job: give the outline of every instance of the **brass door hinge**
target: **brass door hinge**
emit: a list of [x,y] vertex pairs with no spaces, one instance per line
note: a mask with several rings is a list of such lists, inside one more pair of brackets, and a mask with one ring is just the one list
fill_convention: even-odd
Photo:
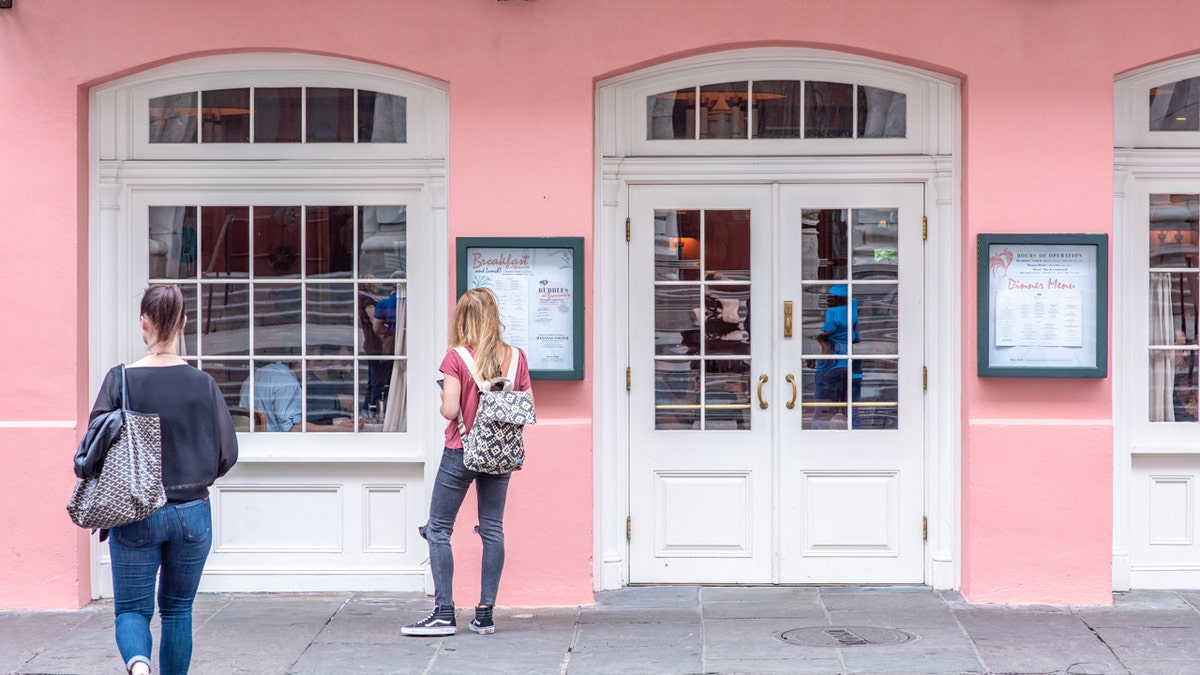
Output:
[[631,368],[627,366],[626,373],[626,379],[625,377],[626,389],[627,391],[631,391]]
[[923,391],[927,390],[928,380],[928,370],[926,366],[922,366],[922,387]]
[[631,516],[627,516],[626,525],[626,537],[627,541],[631,541]]
[[927,240],[928,228],[928,223],[927,216],[922,216],[922,237],[923,241]]
[[922,540],[927,542],[928,538],[928,523],[927,516],[923,516],[922,521]]
[[625,223],[625,233],[626,241],[630,243],[631,237],[631,219],[627,216]]

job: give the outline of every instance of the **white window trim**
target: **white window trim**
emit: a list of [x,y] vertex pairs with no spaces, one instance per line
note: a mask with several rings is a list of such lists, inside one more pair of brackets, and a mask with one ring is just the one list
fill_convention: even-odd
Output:
[[[961,289],[960,178],[960,88],[953,78],[853,55],[810,49],[768,48],[728,51],[685,59],[598,83],[597,104],[594,267],[596,278],[607,280],[595,289],[595,365],[593,419],[604,421],[593,430],[594,519],[593,577],[595,590],[617,589],[629,581],[625,522],[628,500],[628,407],[623,370],[629,361],[627,315],[628,273],[623,222],[630,183],[649,184],[739,182],[920,181],[925,183],[929,232],[926,248],[926,315],[926,363],[930,373],[926,412],[926,512],[929,526],[925,566],[927,583],[938,589],[958,589],[961,581],[960,494]],[[862,157],[861,144],[889,139],[849,139],[830,142],[824,149],[799,148],[807,141],[757,141],[700,140],[654,141],[654,156],[638,157],[645,145],[645,96],[669,89],[672,81],[688,85],[750,78],[765,79],[770,72],[788,72],[799,78],[834,79],[830,73],[841,73],[852,82],[906,92],[910,96],[908,141],[921,140],[905,152],[894,150],[879,157]],[[914,113],[913,102],[918,96],[926,105],[921,117]]]
[[1147,586],[1144,580],[1135,584],[1136,561],[1130,561],[1133,532],[1131,518],[1133,502],[1132,469],[1136,456],[1159,455],[1200,455],[1200,440],[1192,423],[1152,423],[1148,421],[1147,361],[1148,331],[1148,245],[1143,228],[1148,221],[1149,195],[1153,193],[1200,193],[1200,148],[1190,149],[1146,149],[1118,150],[1115,154],[1114,180],[1113,287],[1113,316],[1130,318],[1113,322],[1113,424],[1114,428],[1113,483],[1113,589],[1120,591]]

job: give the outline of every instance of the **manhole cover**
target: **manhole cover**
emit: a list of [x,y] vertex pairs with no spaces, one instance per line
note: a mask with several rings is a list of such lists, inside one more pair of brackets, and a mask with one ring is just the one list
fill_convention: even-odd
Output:
[[888,628],[865,626],[820,626],[791,629],[776,634],[777,638],[789,644],[804,646],[837,648],[901,644],[915,639],[917,635],[901,630]]

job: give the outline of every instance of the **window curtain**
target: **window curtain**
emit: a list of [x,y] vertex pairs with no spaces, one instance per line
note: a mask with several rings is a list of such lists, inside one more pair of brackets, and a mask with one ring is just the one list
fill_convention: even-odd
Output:
[[184,225],[190,207],[154,207],[149,210],[149,235],[150,277],[177,279],[181,277],[181,265],[191,265],[193,261],[188,259],[185,254],[183,236]]
[[[1175,422],[1174,404],[1175,351],[1151,347],[1150,355],[1150,422]],[[1170,272],[1151,273],[1150,322],[1150,345],[1155,346],[1174,345],[1175,335],[1171,308],[1172,294],[1172,285]]]
[[370,141],[375,142],[405,142],[407,137],[406,126],[406,97],[384,94],[376,94],[374,98],[374,108],[373,123]]
[[903,138],[906,133],[906,94],[873,87],[860,87],[867,101],[867,108],[861,136],[867,138]]
[[[388,432],[406,432],[406,365],[406,361],[398,360],[394,362],[388,394],[383,431]],[[407,332],[406,311],[407,301],[405,295],[398,295],[397,299],[395,329],[394,353],[397,357],[406,353],[406,340]]]

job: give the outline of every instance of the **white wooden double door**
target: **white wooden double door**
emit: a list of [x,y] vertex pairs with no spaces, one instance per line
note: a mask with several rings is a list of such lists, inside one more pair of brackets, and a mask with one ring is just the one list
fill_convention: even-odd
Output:
[[924,579],[923,506],[924,502],[923,301],[923,187],[918,184],[630,186],[629,351],[629,583],[921,583]]

